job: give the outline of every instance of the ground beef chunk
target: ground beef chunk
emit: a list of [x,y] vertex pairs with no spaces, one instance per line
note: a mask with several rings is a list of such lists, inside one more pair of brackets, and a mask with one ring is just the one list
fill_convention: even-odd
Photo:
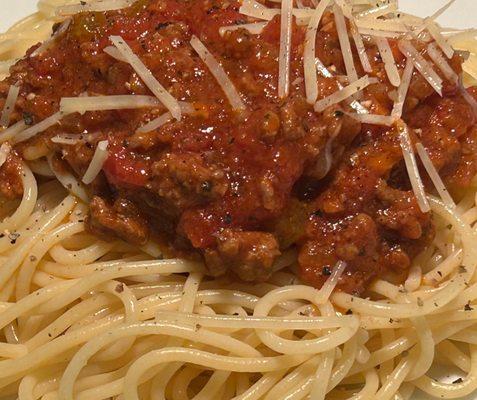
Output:
[[301,249],[299,256],[300,274],[307,282],[318,282],[323,283],[329,276],[329,272],[340,259],[347,263],[346,276],[352,277],[346,284],[348,289],[362,288],[367,281],[380,272],[380,240],[377,227],[371,216],[361,213],[341,219],[330,220],[317,214],[312,217],[307,229],[307,236],[313,239],[307,241]]
[[209,249],[205,251],[205,259],[211,273],[216,276],[224,274],[227,270],[231,270],[235,274],[241,279],[245,281],[264,281],[269,277],[272,271],[272,265],[274,260],[280,253],[277,241],[273,235],[261,232],[245,232],[228,229],[222,232],[217,238],[217,247],[214,249]]
[[203,203],[205,199],[216,198],[224,195],[227,190],[227,184],[223,171],[197,154],[190,153],[178,154],[165,154],[161,160],[153,164],[152,169],[152,179],[151,188],[156,191],[160,196],[169,200],[179,208],[184,208]]
[[145,220],[141,218],[137,209],[134,204],[127,200],[122,198],[116,199],[112,205],[107,204],[105,200],[95,195],[90,203],[90,214],[86,222],[89,231],[102,237],[107,237],[116,236],[133,244],[142,245],[146,243],[148,238],[148,226]]
[[0,168],[0,192],[2,196],[10,200],[22,197],[23,193],[22,175],[22,159],[14,152],[10,152],[4,164]]

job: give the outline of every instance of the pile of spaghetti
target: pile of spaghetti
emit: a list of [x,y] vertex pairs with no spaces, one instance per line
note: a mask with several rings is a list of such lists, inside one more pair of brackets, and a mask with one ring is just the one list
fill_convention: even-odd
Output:
[[[88,210],[79,193],[71,194],[52,176],[47,164],[25,162],[23,166],[23,198],[19,201],[4,201],[1,206],[0,241],[0,399],[43,400],[231,399],[240,400],[265,399],[409,399],[418,389],[438,398],[458,398],[477,391],[477,236],[477,179],[469,190],[458,197],[455,205],[430,195],[426,197],[433,213],[437,231],[433,244],[414,260],[408,279],[401,287],[379,279],[370,286],[371,299],[333,291],[344,265],[339,262],[320,291],[298,283],[292,271],[296,256],[290,252],[280,257],[274,268],[275,272],[268,282],[254,285],[208,278],[202,264],[178,259],[161,259],[161,249],[152,242],[140,248],[118,241],[104,242],[86,232],[84,222]],[[63,0],[40,1],[39,11],[0,36],[0,75],[33,43],[46,39]],[[475,32],[442,31],[456,49],[471,51],[464,69],[470,75],[475,74],[476,52]],[[377,18],[396,4],[391,1],[376,6],[375,1],[358,0],[352,10]],[[129,6],[128,0],[107,0],[72,6],[97,10]],[[428,22],[408,17],[411,28],[417,30]],[[438,366],[460,378],[439,379]],[[430,18],[436,18],[445,8]]]

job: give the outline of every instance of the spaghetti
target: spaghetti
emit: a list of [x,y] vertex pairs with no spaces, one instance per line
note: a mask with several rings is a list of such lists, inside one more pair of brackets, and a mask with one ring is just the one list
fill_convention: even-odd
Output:
[[[297,256],[292,252],[286,253],[275,262],[273,275],[267,283],[255,284],[233,283],[225,278],[208,278],[202,264],[180,259],[163,259],[160,247],[151,241],[138,248],[120,240],[105,242],[84,231],[88,194],[74,176],[56,169],[50,156],[35,148],[22,165],[23,199],[2,202],[0,249],[0,399],[48,400],[229,399],[240,400],[265,399],[409,399],[418,389],[437,398],[458,398],[477,391],[477,279],[474,272],[477,264],[477,179],[465,194],[445,202],[429,195],[421,201],[433,211],[437,230],[433,244],[415,259],[405,284],[400,287],[381,279],[370,285],[371,299],[333,291],[347,264],[338,262],[320,291],[300,284],[292,273]],[[17,24],[0,38],[1,74],[35,42],[45,39],[54,21],[60,20],[56,8],[62,6],[61,13],[76,11],[72,1],[41,0],[36,14]],[[367,1],[356,1],[362,26],[373,27],[369,15],[393,12],[392,6],[366,7]],[[475,47],[474,33],[460,32],[449,40],[457,51]],[[457,370],[461,378],[453,381],[437,380],[434,371],[437,366]],[[463,69],[472,74],[477,56],[473,50]],[[408,88],[403,78],[398,96],[403,97]],[[97,151],[104,163],[107,142]],[[318,15],[311,14],[310,38]],[[28,131],[21,129],[10,134],[16,138]],[[100,6],[96,2],[87,3],[88,10]],[[412,73],[412,63],[408,61],[406,75]],[[389,50],[381,37],[383,54]],[[91,170],[82,180],[91,182]],[[316,71],[307,77],[313,82]],[[69,195],[63,187],[71,187]]]

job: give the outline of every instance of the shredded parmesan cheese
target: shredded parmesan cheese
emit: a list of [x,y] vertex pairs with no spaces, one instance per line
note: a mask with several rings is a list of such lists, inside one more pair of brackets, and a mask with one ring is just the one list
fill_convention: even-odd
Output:
[[136,132],[140,133],[144,133],[153,131],[159,128],[172,120],[173,118],[170,112],[167,112],[154,119],[142,126],[137,129]]
[[55,125],[60,122],[60,121],[66,113],[60,111],[52,115],[39,123],[28,128],[22,131],[12,138],[13,142],[17,143],[28,140],[37,134],[42,132]]
[[401,119],[405,102],[405,101],[409,88],[412,78],[414,69],[414,65],[410,59],[407,59],[406,65],[402,76],[401,83],[398,89],[396,103],[395,101],[391,115],[396,119]]
[[[136,132],[143,133],[150,132],[159,128],[172,120],[173,118],[169,111],[154,119],[142,126],[137,129]],[[189,103],[181,102],[182,114],[190,114],[195,111],[194,107]]]
[[321,112],[332,105],[336,104],[350,97],[359,92],[372,83],[367,75],[345,87],[338,91],[316,102],[313,109],[317,112]]
[[103,50],[105,53],[109,55],[113,58],[119,61],[124,62],[129,62],[127,60],[118,49],[114,46],[108,46],[103,49]]
[[472,108],[475,116],[477,117],[477,102],[473,96],[463,87],[462,82],[459,81],[460,91],[460,92],[463,97]]
[[16,85],[11,85],[8,92],[7,98],[4,105],[1,115],[0,120],[0,126],[7,127],[9,126],[10,120],[11,115],[15,107],[16,102],[18,98],[20,87]]
[[105,162],[108,157],[108,140],[105,140],[98,142],[96,149],[90,164],[81,181],[86,184],[90,184],[94,180],[101,170]]
[[251,33],[252,34],[260,34],[267,25],[269,21],[264,21],[266,22],[260,22],[241,24],[228,26],[224,26],[219,28],[219,33],[222,37],[226,32],[230,31],[234,31],[240,29],[244,29]]
[[369,60],[363,40],[354,21],[350,21],[351,35],[352,33],[353,38],[358,54],[363,70],[367,73],[371,73],[373,70]]
[[450,59],[454,56],[454,51],[452,47],[446,40],[442,35],[439,28],[433,21],[429,20],[427,20],[426,25],[427,29],[436,42],[442,50],[446,56],[446,57]]
[[396,38],[400,37],[404,34],[402,32],[386,31],[374,29],[359,28],[358,26],[359,33],[360,33],[365,36],[377,37]]
[[292,22],[293,0],[283,0],[282,3],[280,24],[281,22],[280,35],[279,64],[278,85],[278,95],[280,98],[284,98],[288,96],[289,90],[291,46],[292,32]]
[[51,142],[58,144],[69,145],[74,145],[80,142],[80,138],[79,135],[73,134],[60,134],[50,138]]
[[401,40],[398,44],[400,50],[406,57],[412,61],[414,65],[417,69],[440,96],[442,96],[442,80],[432,67],[416,49],[411,43],[407,41]]
[[31,57],[35,57],[42,54],[43,53],[50,48],[55,39],[63,34],[67,30],[71,23],[71,19],[70,18],[66,20],[65,20],[52,36],[41,44],[40,46],[31,53]]
[[27,126],[23,120],[21,120],[16,123],[8,128],[0,132],[0,143],[2,143],[10,140],[19,133],[26,129]]
[[446,60],[441,54],[437,47],[436,43],[431,43],[427,48],[429,57],[433,60],[435,64],[442,72],[446,79],[447,79],[457,85],[459,78],[458,76]]
[[241,14],[245,15],[259,19],[270,20],[276,15],[280,13],[280,9],[271,9],[266,7],[260,3],[253,0],[243,0],[242,4],[239,10]]
[[393,116],[389,116],[373,114],[361,114],[347,113],[347,115],[348,115],[354,119],[361,122],[361,123],[373,125],[391,126],[395,123],[395,119]]
[[330,0],[322,0],[317,8],[316,8],[307,28],[304,47],[304,68],[305,86],[306,96],[308,103],[312,104],[316,102],[318,94],[317,75],[315,64],[316,54],[316,35],[319,24],[326,7],[330,4]]
[[424,167],[432,181],[436,189],[444,203],[450,208],[455,208],[456,206],[454,201],[446,188],[444,183],[441,178],[437,170],[433,164],[425,148],[421,143],[416,143],[416,149]]
[[181,110],[178,101],[163,87],[139,58],[138,56],[134,54],[132,50],[126,42],[119,36],[110,36],[110,39],[122,55],[136,72],[146,85],[151,91],[171,113],[177,120],[181,120]]
[[49,167],[58,181],[70,192],[87,204],[89,203],[89,197],[86,190],[82,184],[70,173],[69,173],[64,169],[56,170],[53,162],[54,154],[52,151],[47,157]]
[[430,207],[426,195],[423,182],[422,182],[416,160],[413,150],[408,128],[406,124],[401,120],[399,120],[396,125],[399,130],[399,137],[405,163],[411,185],[419,206],[422,212],[426,213],[430,211]]
[[0,147],[0,168],[5,163],[11,150],[11,146],[7,143],[3,143]]
[[346,24],[345,18],[342,10],[337,3],[333,7],[335,22],[339,40],[345,66],[349,81],[354,83],[358,78],[358,77],[354,63],[352,52],[347,29]]
[[381,55],[388,78],[391,84],[396,87],[400,87],[401,80],[398,69],[393,56],[391,48],[387,39],[379,37],[375,37],[375,42]]
[[76,14],[82,12],[101,12],[106,11],[117,10],[125,8],[130,6],[136,2],[136,0],[99,0],[89,3],[83,2],[76,4],[62,6],[56,9],[56,15],[61,16],[68,16]]
[[129,109],[146,108],[161,107],[162,103],[155,97],[138,95],[113,95],[115,96],[68,97],[62,98],[60,102],[60,110],[65,113],[73,113],[77,112],[82,114],[89,111],[97,111],[112,110]]
[[239,111],[244,110],[246,107],[241,98],[239,93],[223,68],[212,54],[196,36],[192,36],[190,43],[193,48],[208,68],[222,89],[234,110]]
[[375,18],[389,14],[394,12],[397,11],[397,4],[393,3],[387,3],[389,4],[379,5],[375,8],[371,8],[357,14],[356,14],[355,18],[359,19],[364,18]]
[[399,21],[392,20],[370,19],[359,19],[355,21],[357,25],[360,30],[363,29],[383,31],[397,32],[401,33],[407,33],[408,31],[407,27],[403,23]]

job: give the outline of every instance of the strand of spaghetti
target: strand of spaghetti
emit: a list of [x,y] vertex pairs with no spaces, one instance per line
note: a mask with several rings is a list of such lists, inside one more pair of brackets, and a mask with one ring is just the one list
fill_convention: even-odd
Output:
[[411,351],[419,353],[415,362],[405,379],[408,382],[413,381],[421,376],[425,375],[431,367],[434,360],[435,352],[435,345],[432,333],[426,320],[425,317],[418,317],[410,319],[414,326],[418,336],[418,346]]
[[453,253],[431,270],[424,275],[422,283],[425,285],[434,285],[440,282],[452,273],[457,268],[461,265],[463,258],[463,249],[456,249]]
[[283,317],[265,317],[249,316],[245,317],[230,315],[200,315],[187,313],[161,312],[156,315],[157,320],[167,320],[182,323],[200,324],[202,326],[210,328],[219,328],[225,326],[236,329],[244,329],[248,328],[253,329],[278,330],[284,327],[294,330],[298,329],[305,330],[322,329],[337,328],[350,322],[350,316],[334,317],[316,317],[296,318],[298,319]]
[[357,334],[344,344],[342,356],[335,364],[330,377],[327,389],[327,392],[329,392],[339,385],[339,384],[348,374],[352,367],[355,362],[358,347]]
[[413,366],[415,360],[407,359],[403,358],[398,364],[391,374],[388,377],[376,394],[376,398],[383,400],[388,400],[392,399],[395,394],[398,390],[400,386],[403,382],[410,370]]
[[[179,348],[168,348],[154,351],[153,351],[137,359],[132,365],[125,377],[124,382],[124,396],[125,400],[138,400],[137,388],[140,377],[149,369],[159,364],[166,362],[175,361],[190,362],[195,364],[222,370],[240,372],[268,372],[286,368],[290,368],[303,362],[304,358],[300,355],[290,355],[271,357],[251,358],[223,356],[198,350]],[[61,400],[71,400],[72,398],[68,392],[61,392],[60,386]]]
[[335,349],[331,349],[326,352],[322,355],[322,359],[318,368],[315,373],[314,380],[311,386],[310,394],[310,398],[318,400],[324,400],[327,390],[331,376],[335,355]]
[[293,400],[306,397],[308,395],[311,384],[309,377],[314,375],[321,359],[321,356],[316,356],[309,360],[308,362],[304,363],[285,376],[267,395],[264,400],[272,400],[278,398],[289,400]]
[[[87,342],[84,346],[74,354],[62,378],[62,382],[67,382],[73,371],[81,370],[85,363],[77,363],[76,360],[86,354],[88,359],[100,349],[105,347],[119,339],[131,336],[165,335],[201,343],[236,354],[242,357],[261,357],[260,353],[252,347],[236,339],[203,329],[197,330],[193,327],[175,324],[146,322],[129,325],[125,325],[113,320],[113,322],[96,324],[57,338],[46,344],[32,351],[24,357],[14,360],[0,361],[0,379],[33,370],[37,366],[44,364],[46,360],[50,359],[78,345]],[[88,353],[93,350],[93,354]]]
[[90,276],[85,277],[80,280],[66,292],[61,294],[55,298],[40,306],[37,311],[40,313],[46,313],[62,307],[68,304],[72,301],[98,285],[109,280],[135,275],[155,273],[165,274],[191,272],[200,272],[204,269],[199,264],[179,259],[172,259],[168,260],[156,260],[141,262],[123,263],[125,264],[115,265],[109,268],[106,267],[100,268]]
[[445,340],[438,344],[436,348],[436,352],[441,355],[464,372],[469,373],[471,368],[471,364],[470,357],[465,354],[454,344],[449,340]]
[[464,257],[462,263],[467,269],[465,275],[469,282],[474,274],[477,260],[477,249],[474,245],[475,241],[477,238],[477,232],[475,231],[467,224],[462,220],[458,212],[454,209],[449,208],[444,202],[432,196],[428,196],[428,199],[433,212],[439,215],[451,223],[459,235],[464,247]]
[[[280,337],[275,332],[258,330],[256,332],[264,344],[276,351],[283,354],[295,354],[300,353],[305,354],[315,354],[324,352],[345,342],[353,336],[359,327],[359,320],[352,315],[347,324],[342,326],[336,331],[320,337],[316,339],[310,339],[297,342]],[[317,297],[317,293],[316,289],[304,286],[297,285],[293,287],[280,288],[270,292],[260,299],[255,307],[253,316],[266,316],[274,306],[280,302],[290,299],[304,299],[312,303],[316,301]]]
[[459,382],[448,384],[431,379],[427,376],[423,376],[413,382],[413,384],[421,390],[435,397],[442,398],[462,398],[474,392],[477,388],[477,346],[473,345],[470,345],[471,361],[471,369],[466,378]]
[[[363,364],[356,364],[350,369],[349,376],[365,371],[371,368],[373,368],[397,357],[403,352],[409,350],[417,341],[417,337],[414,331],[408,329],[402,332],[402,336],[372,353],[369,360]],[[461,322],[450,325],[447,325],[433,331],[434,342],[437,344],[458,332],[474,324],[474,320],[470,322]]]
[[257,400],[261,398],[280,383],[287,370],[283,370],[274,371],[269,373],[265,373],[260,379],[251,386],[244,392],[234,398],[234,400]]
[[[137,300],[130,288],[129,288],[121,282],[117,281],[110,281],[101,285],[97,290],[116,296],[123,303],[124,309],[124,323],[131,324],[139,321],[139,311],[137,305]],[[135,336],[123,338],[112,344],[95,357],[96,361],[102,362],[111,360],[115,360],[128,352],[128,351],[133,345],[136,340]]]
[[75,305],[66,311],[51,323],[38,332],[25,343],[29,351],[37,348],[55,338],[65,331],[76,322],[77,322],[91,314],[113,304],[115,300],[109,296],[104,294],[98,294]]
[[[74,382],[81,370],[87,362],[87,360],[107,345],[121,338],[129,336],[146,335],[166,335],[205,344],[215,348],[219,348],[244,357],[256,357],[261,355],[258,351],[242,342],[228,336],[222,335],[205,329],[192,327],[187,325],[181,325],[163,322],[160,323],[148,322],[129,325],[123,325],[113,330],[107,332],[97,337],[94,341],[90,341],[83,346],[72,358],[61,380],[60,387],[60,398],[68,399],[71,398]],[[302,355],[299,360],[304,360]]]
[[21,178],[23,189],[23,196],[20,204],[16,211],[11,216],[4,219],[0,224],[0,232],[9,231],[11,232],[18,228],[26,222],[34,209],[38,194],[38,188],[34,177],[31,171],[26,164],[23,163],[21,169]]
[[200,391],[200,392],[191,399],[196,400],[208,400],[214,398],[220,398],[219,391],[223,388],[227,380],[233,372],[227,371],[216,370],[208,381]]
[[48,165],[56,178],[69,192],[77,197],[86,203],[89,203],[89,196],[85,188],[81,182],[74,177],[74,175],[68,172],[62,168],[61,171],[57,171],[54,166],[53,159],[55,154],[51,153],[47,156]]
[[53,245],[48,252],[56,263],[66,265],[75,265],[90,264],[104,256],[114,248],[115,243],[99,241],[78,250],[67,250],[60,244]]
[[379,378],[374,367],[364,373],[365,377],[365,384],[361,391],[353,395],[349,400],[370,400],[376,398],[376,394],[378,390],[379,386]]
[[[167,387],[171,380],[178,370],[182,367],[182,363],[173,363],[162,373],[156,375],[151,382],[150,397],[151,400],[162,400],[166,399],[166,391]],[[172,397],[174,397],[174,393],[179,385],[174,380],[173,391]],[[180,372],[182,372],[186,369],[184,369]]]
[[30,293],[31,281],[36,268],[40,261],[47,252],[51,246],[61,241],[67,237],[75,235],[77,233],[84,231],[84,223],[68,223],[57,227],[47,234],[41,237],[31,249],[29,253],[29,257],[25,258],[19,269],[17,277],[16,289],[15,292],[17,301],[25,297]]
[[42,222],[42,226],[32,235],[25,239],[15,250],[15,251],[2,266],[0,270],[0,287],[4,286],[5,284],[15,272],[27,255],[29,250],[42,235],[42,234],[58,224],[67,214],[73,207],[75,201],[73,197],[68,197],[53,210],[47,214]]
[[23,315],[27,315],[29,311],[51,298],[74,285],[78,281],[74,280],[62,282],[61,284],[56,284],[40,289],[17,302],[0,314],[0,328],[3,328],[14,320]]
[[383,302],[366,300],[343,293],[335,293],[332,297],[333,302],[344,309],[351,309],[361,314],[387,317],[390,318],[407,318],[426,315],[443,307],[456,298],[465,287],[466,280],[463,274],[458,274],[456,277],[450,280],[446,287],[433,296],[428,299],[424,300],[418,304],[390,304]]

